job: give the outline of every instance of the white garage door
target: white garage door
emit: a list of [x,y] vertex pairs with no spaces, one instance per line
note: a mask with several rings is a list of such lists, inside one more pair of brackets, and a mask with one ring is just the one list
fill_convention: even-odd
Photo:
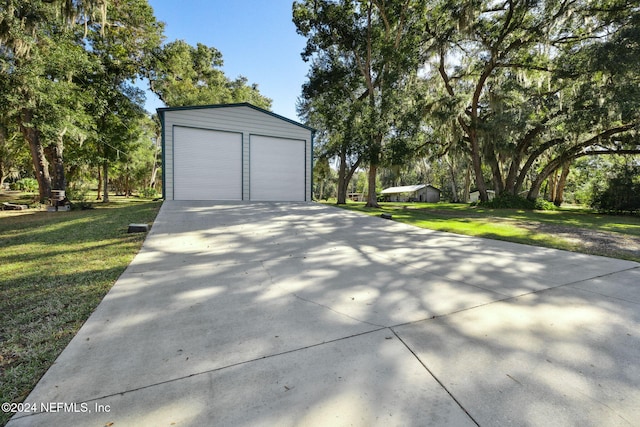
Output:
[[258,201],[305,201],[305,141],[261,136],[250,135],[250,199]]
[[174,144],[174,200],[242,200],[242,134],[182,127],[175,127],[173,132]]

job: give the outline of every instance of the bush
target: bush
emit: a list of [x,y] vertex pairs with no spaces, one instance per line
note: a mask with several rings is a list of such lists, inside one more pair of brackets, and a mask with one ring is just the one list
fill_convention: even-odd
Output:
[[34,192],[38,191],[38,183],[36,179],[32,178],[23,178],[12,184],[11,188],[14,190],[28,192]]
[[150,199],[154,199],[160,196],[159,195],[159,194],[155,188],[150,188],[146,187],[139,191],[143,198]]
[[67,186],[66,191],[66,196],[69,200],[83,202],[88,199],[88,194],[90,190],[89,185],[82,183]]
[[640,212],[640,166],[626,167],[620,170],[616,176],[608,181],[606,187],[595,191],[591,203],[591,207],[603,213],[617,213],[615,214]]
[[479,203],[480,206],[495,209],[510,209],[533,210],[552,210],[556,208],[552,203],[542,199],[537,199],[534,201],[518,196],[503,193],[492,200]]
[[557,209],[557,208],[554,203],[551,202],[541,198],[539,198],[534,201],[534,209],[537,210],[553,210]]
[[93,209],[93,204],[87,201],[88,197],[87,197],[90,190],[90,185],[83,182],[79,182],[72,185],[67,186],[66,191],[66,196],[71,202],[71,206],[73,210],[82,210]]

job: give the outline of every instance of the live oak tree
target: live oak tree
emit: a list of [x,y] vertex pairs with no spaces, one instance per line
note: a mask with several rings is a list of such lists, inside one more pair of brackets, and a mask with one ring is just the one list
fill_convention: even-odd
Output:
[[[71,143],[82,144],[105,135],[104,124],[109,123],[108,116],[117,114],[109,110],[109,94],[126,96],[126,82],[138,76],[146,51],[159,44],[162,26],[157,23],[147,2],[142,0],[129,0],[115,4],[106,0],[36,0],[29,2],[9,0],[0,11],[0,53],[2,78],[10,81],[9,101],[1,107],[3,115],[16,121],[29,147],[39,188],[39,197],[42,202],[48,198],[52,188],[64,190],[66,186],[64,159],[65,144]],[[131,103],[141,102],[129,98]]]
[[78,108],[82,102],[82,97],[76,89],[74,77],[86,70],[87,61],[83,51],[75,49],[77,39],[65,22],[71,15],[82,14],[85,9],[84,2],[33,1],[29,2],[10,0],[0,10],[0,55],[2,80],[7,83],[6,102],[0,107],[5,120],[10,120],[16,123],[29,147],[42,201],[49,197],[52,185],[64,189],[65,180],[62,170],[63,140],[79,137],[78,128],[83,126],[82,108]]
[[[414,79],[421,64],[422,40],[426,10],[426,1],[412,0],[306,0],[293,3],[293,19],[299,33],[307,38],[307,45],[302,54],[304,59],[309,60],[315,57],[318,63],[326,65],[325,72],[331,74],[332,67],[340,67],[351,71],[343,76],[349,82],[340,105],[353,101],[364,135],[362,160],[368,167],[368,197],[367,206],[378,206],[376,194],[376,176],[378,168],[383,162],[384,147],[394,136],[396,124],[408,121],[402,114],[412,110],[406,108]],[[344,136],[341,141],[348,144],[349,140]],[[341,121],[350,121],[347,114]]]
[[[462,2],[432,1],[436,12],[427,24],[427,39],[437,41],[425,72],[430,83],[439,88],[440,98],[433,105],[448,105],[472,162],[476,185],[483,200],[487,200],[485,170],[489,170],[493,187],[497,193],[519,194],[529,183],[528,198],[537,198],[543,182],[558,173],[558,185],[565,179],[572,161],[582,156],[616,153],[636,153],[638,148],[639,105],[638,40],[638,5],[624,1],[535,1],[508,0],[498,3],[492,1]],[[561,203],[561,192],[555,198]]]
[[132,177],[130,167],[146,163],[134,161],[144,126],[144,93],[133,85],[141,77],[149,77],[152,88],[170,106],[207,103],[246,102],[269,109],[272,101],[260,94],[256,85],[250,85],[244,77],[229,80],[220,69],[222,63],[221,54],[215,49],[199,44],[194,48],[181,41],[173,42],[161,47],[163,24],[156,21],[147,0],[6,0],[0,8],[0,85],[2,90],[0,108],[0,174],[3,180],[17,156],[13,149],[17,130],[28,147],[38,184],[40,200],[44,202],[50,195],[52,189],[65,190],[68,172],[76,179],[88,170],[99,168],[100,193],[104,193],[104,201],[108,200],[109,172]]
[[536,197],[543,182],[555,176],[557,171],[563,170],[558,177],[558,190],[554,193],[556,205],[562,202],[562,188],[570,164],[580,157],[618,154],[631,155],[640,153],[640,73],[638,69],[640,54],[640,6],[631,7],[625,2],[610,2],[593,5],[588,10],[594,20],[607,29],[595,39],[560,55],[557,62],[557,78],[573,82],[567,89],[561,93],[561,98],[566,107],[564,131],[573,141],[564,141],[552,148],[550,158],[539,171],[532,184],[529,196]]

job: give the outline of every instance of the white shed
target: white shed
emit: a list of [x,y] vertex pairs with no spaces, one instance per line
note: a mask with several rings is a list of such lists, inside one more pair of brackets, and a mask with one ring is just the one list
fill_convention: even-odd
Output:
[[[469,199],[470,203],[475,203],[479,202],[480,198],[480,193],[479,191],[469,192]],[[495,191],[493,190],[487,190],[488,201],[489,200],[493,200],[495,197]]]
[[386,197],[388,201],[394,201],[398,202],[413,201],[436,203],[440,201],[440,195],[441,191],[437,188],[429,184],[421,184],[417,185],[413,185],[397,187],[390,187],[382,190],[381,195],[382,193]]
[[157,110],[162,124],[163,150],[163,197],[167,200],[311,201],[312,161],[314,129],[247,103],[163,108]]

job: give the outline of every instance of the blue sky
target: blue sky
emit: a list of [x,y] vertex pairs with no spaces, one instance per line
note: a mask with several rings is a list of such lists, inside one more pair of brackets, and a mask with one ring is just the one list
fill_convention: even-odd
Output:
[[[292,0],[147,0],[153,8],[157,20],[165,22],[166,42],[181,39],[194,46],[199,42],[216,48],[222,53],[224,62],[223,70],[227,76],[232,79],[242,75],[248,78],[250,84],[257,83],[262,94],[272,99],[272,112],[297,121],[296,101],[301,92],[301,86],[305,81],[309,65],[302,61],[300,54],[305,44],[305,39],[296,33],[292,18]],[[153,94],[148,92],[146,109],[154,113],[156,108],[165,106]]]

